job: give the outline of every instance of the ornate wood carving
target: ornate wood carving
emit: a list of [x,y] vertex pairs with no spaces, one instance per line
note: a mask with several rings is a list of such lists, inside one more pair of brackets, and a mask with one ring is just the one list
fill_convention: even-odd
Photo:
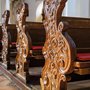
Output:
[[60,18],[62,13],[62,12],[65,6],[65,4],[67,0],[44,0],[44,21],[43,21],[46,32],[46,40],[42,51],[45,58],[45,64],[42,71],[41,84],[42,90],[66,90],[66,79],[65,74],[67,73],[71,66],[71,56],[70,47],[68,42],[65,37],[64,37],[62,33],[64,31],[62,31],[64,26],[62,22],[58,22],[60,23],[58,24],[57,16],[59,12],[60,14]]
[[25,24],[26,18],[28,15],[28,5],[25,3],[23,3],[19,8],[17,11],[17,24],[16,25],[18,34],[17,35],[17,46],[16,44],[17,48],[17,52],[16,63],[16,70],[19,75],[24,76],[25,76],[25,70],[24,72],[25,68],[26,58],[27,58],[29,49],[28,46],[28,39],[25,32]]
[[2,32],[3,36],[2,37],[2,60],[4,64],[8,64],[7,63],[8,59],[7,61],[8,57],[8,38],[7,27],[9,19],[10,13],[7,9],[2,16]]

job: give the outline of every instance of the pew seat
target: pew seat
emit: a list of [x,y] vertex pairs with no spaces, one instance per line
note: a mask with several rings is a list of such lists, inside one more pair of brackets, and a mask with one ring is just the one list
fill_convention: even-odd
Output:
[[32,50],[42,50],[43,46],[32,46]]
[[90,53],[78,53],[77,55],[77,59],[81,61],[90,61]]
[[75,67],[74,73],[81,75],[85,75],[90,74],[90,53],[78,53],[77,55],[77,59],[74,63],[74,69]]
[[[15,62],[15,58],[17,53],[16,46],[17,34],[16,25],[12,24],[7,24],[7,28],[8,38],[8,55],[9,59],[8,57],[8,62],[6,66],[8,70],[9,69],[12,69],[12,66],[16,66],[15,65],[15,63],[12,64],[12,62]],[[2,39],[2,35],[3,37],[1,25],[0,27],[0,52],[1,54],[2,46],[2,41],[1,43]],[[0,56],[1,56],[1,55],[0,54]],[[2,62],[2,59],[1,60]],[[16,67],[14,67],[14,68],[15,68]]]
[[39,22],[26,22],[26,28],[28,32],[29,36],[31,40],[30,46],[31,45],[30,54],[30,56],[31,54],[30,59],[36,60],[34,59],[39,60],[45,59],[44,58],[42,53],[42,49],[45,41],[45,30],[43,24]]
[[[76,46],[76,53],[74,61],[73,59],[74,67],[73,65],[74,69],[72,70],[73,72],[73,73],[81,75],[85,75],[90,74],[90,39],[89,41],[90,37],[90,19],[88,18],[83,18],[69,17],[62,17],[62,21],[67,21],[69,23],[69,27],[67,31],[67,32],[72,39]],[[74,52],[73,49],[72,52]]]
[[11,42],[10,45],[10,47],[16,47],[16,42]]
[[42,54],[42,47],[44,46],[32,46],[32,47],[30,51],[31,56],[30,57],[37,60],[44,59],[44,58]]

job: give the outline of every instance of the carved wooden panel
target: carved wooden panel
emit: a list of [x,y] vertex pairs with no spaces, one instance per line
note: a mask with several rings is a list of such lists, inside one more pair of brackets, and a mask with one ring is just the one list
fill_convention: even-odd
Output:
[[17,50],[16,63],[16,69],[17,73],[18,73],[22,76],[24,76],[25,75],[24,66],[26,62],[26,60],[28,53],[29,50],[28,45],[28,40],[27,36],[25,32],[25,24],[26,18],[28,15],[28,5],[25,3],[23,3],[19,8],[17,11],[17,24],[16,22],[17,31],[18,35],[17,33],[17,43],[16,47],[17,45]]
[[8,38],[7,27],[9,19],[10,13],[7,9],[2,16],[2,35],[3,33],[2,38],[2,59],[3,63],[7,64],[8,50]]
[[44,19],[43,23],[46,31],[46,40],[42,51],[45,58],[45,64],[42,71],[41,84],[42,90],[66,90],[66,79],[65,75],[68,71],[71,65],[71,54],[69,44],[65,37],[64,37],[62,33],[64,31],[62,31],[64,26],[62,22],[58,22],[57,17],[58,14],[60,14],[60,17],[58,18],[61,18],[62,12],[65,6],[65,4],[67,0],[44,0]]

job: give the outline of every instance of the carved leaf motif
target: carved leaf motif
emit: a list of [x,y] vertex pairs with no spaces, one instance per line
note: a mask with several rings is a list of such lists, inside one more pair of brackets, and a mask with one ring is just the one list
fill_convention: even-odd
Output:
[[10,13],[7,9],[2,16],[2,34],[3,32],[2,41],[2,47],[3,45],[2,52],[2,59],[3,63],[7,64],[5,63],[7,63],[7,59],[8,49],[8,39],[7,26],[9,19]]
[[61,21],[58,25],[57,14],[59,11],[61,15],[64,8],[65,4],[67,0],[59,0],[61,1],[55,0],[44,0],[44,25],[46,32],[46,40],[42,51],[45,58],[45,64],[42,71],[42,86],[44,90],[61,90],[61,86],[60,83],[64,82],[65,84],[66,80],[65,75],[64,75],[68,70],[70,66],[71,62],[70,55],[70,48],[67,41],[63,35],[62,32],[63,27],[63,23]]
[[28,5],[25,3],[23,3],[19,8],[17,12],[17,24],[16,25],[18,34],[17,35],[17,52],[16,63],[16,67],[17,73],[18,73],[23,76],[25,75],[24,67],[24,63],[25,64],[28,53],[28,39],[25,32],[25,25],[26,17],[28,14],[27,13],[29,12],[26,12],[28,8]]

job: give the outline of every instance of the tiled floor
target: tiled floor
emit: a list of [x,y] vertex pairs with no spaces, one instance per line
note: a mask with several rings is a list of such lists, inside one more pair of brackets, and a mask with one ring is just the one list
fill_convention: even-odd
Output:
[[84,81],[80,81],[72,82],[68,83],[68,90],[90,90],[90,80],[82,80]]
[[[13,81],[0,70],[0,90],[23,90],[18,87],[17,86],[14,82],[15,81]],[[69,82],[67,86],[68,87],[67,90],[90,90],[90,80],[82,80],[84,81],[79,81]],[[36,84],[32,85],[30,83],[30,87],[31,89],[29,90],[41,90],[40,85],[39,84],[35,85]],[[34,81],[37,81],[39,79],[35,78],[34,77]],[[36,71],[36,69],[33,70]],[[24,90],[26,90],[25,88]],[[31,81],[32,81],[32,80],[31,79]]]
[[[90,80],[85,80],[83,81],[71,82],[67,84],[67,90],[90,90]],[[34,86],[35,90],[41,90],[40,86],[38,85],[36,85]]]
[[20,90],[10,78],[8,77],[0,70],[0,90]]

